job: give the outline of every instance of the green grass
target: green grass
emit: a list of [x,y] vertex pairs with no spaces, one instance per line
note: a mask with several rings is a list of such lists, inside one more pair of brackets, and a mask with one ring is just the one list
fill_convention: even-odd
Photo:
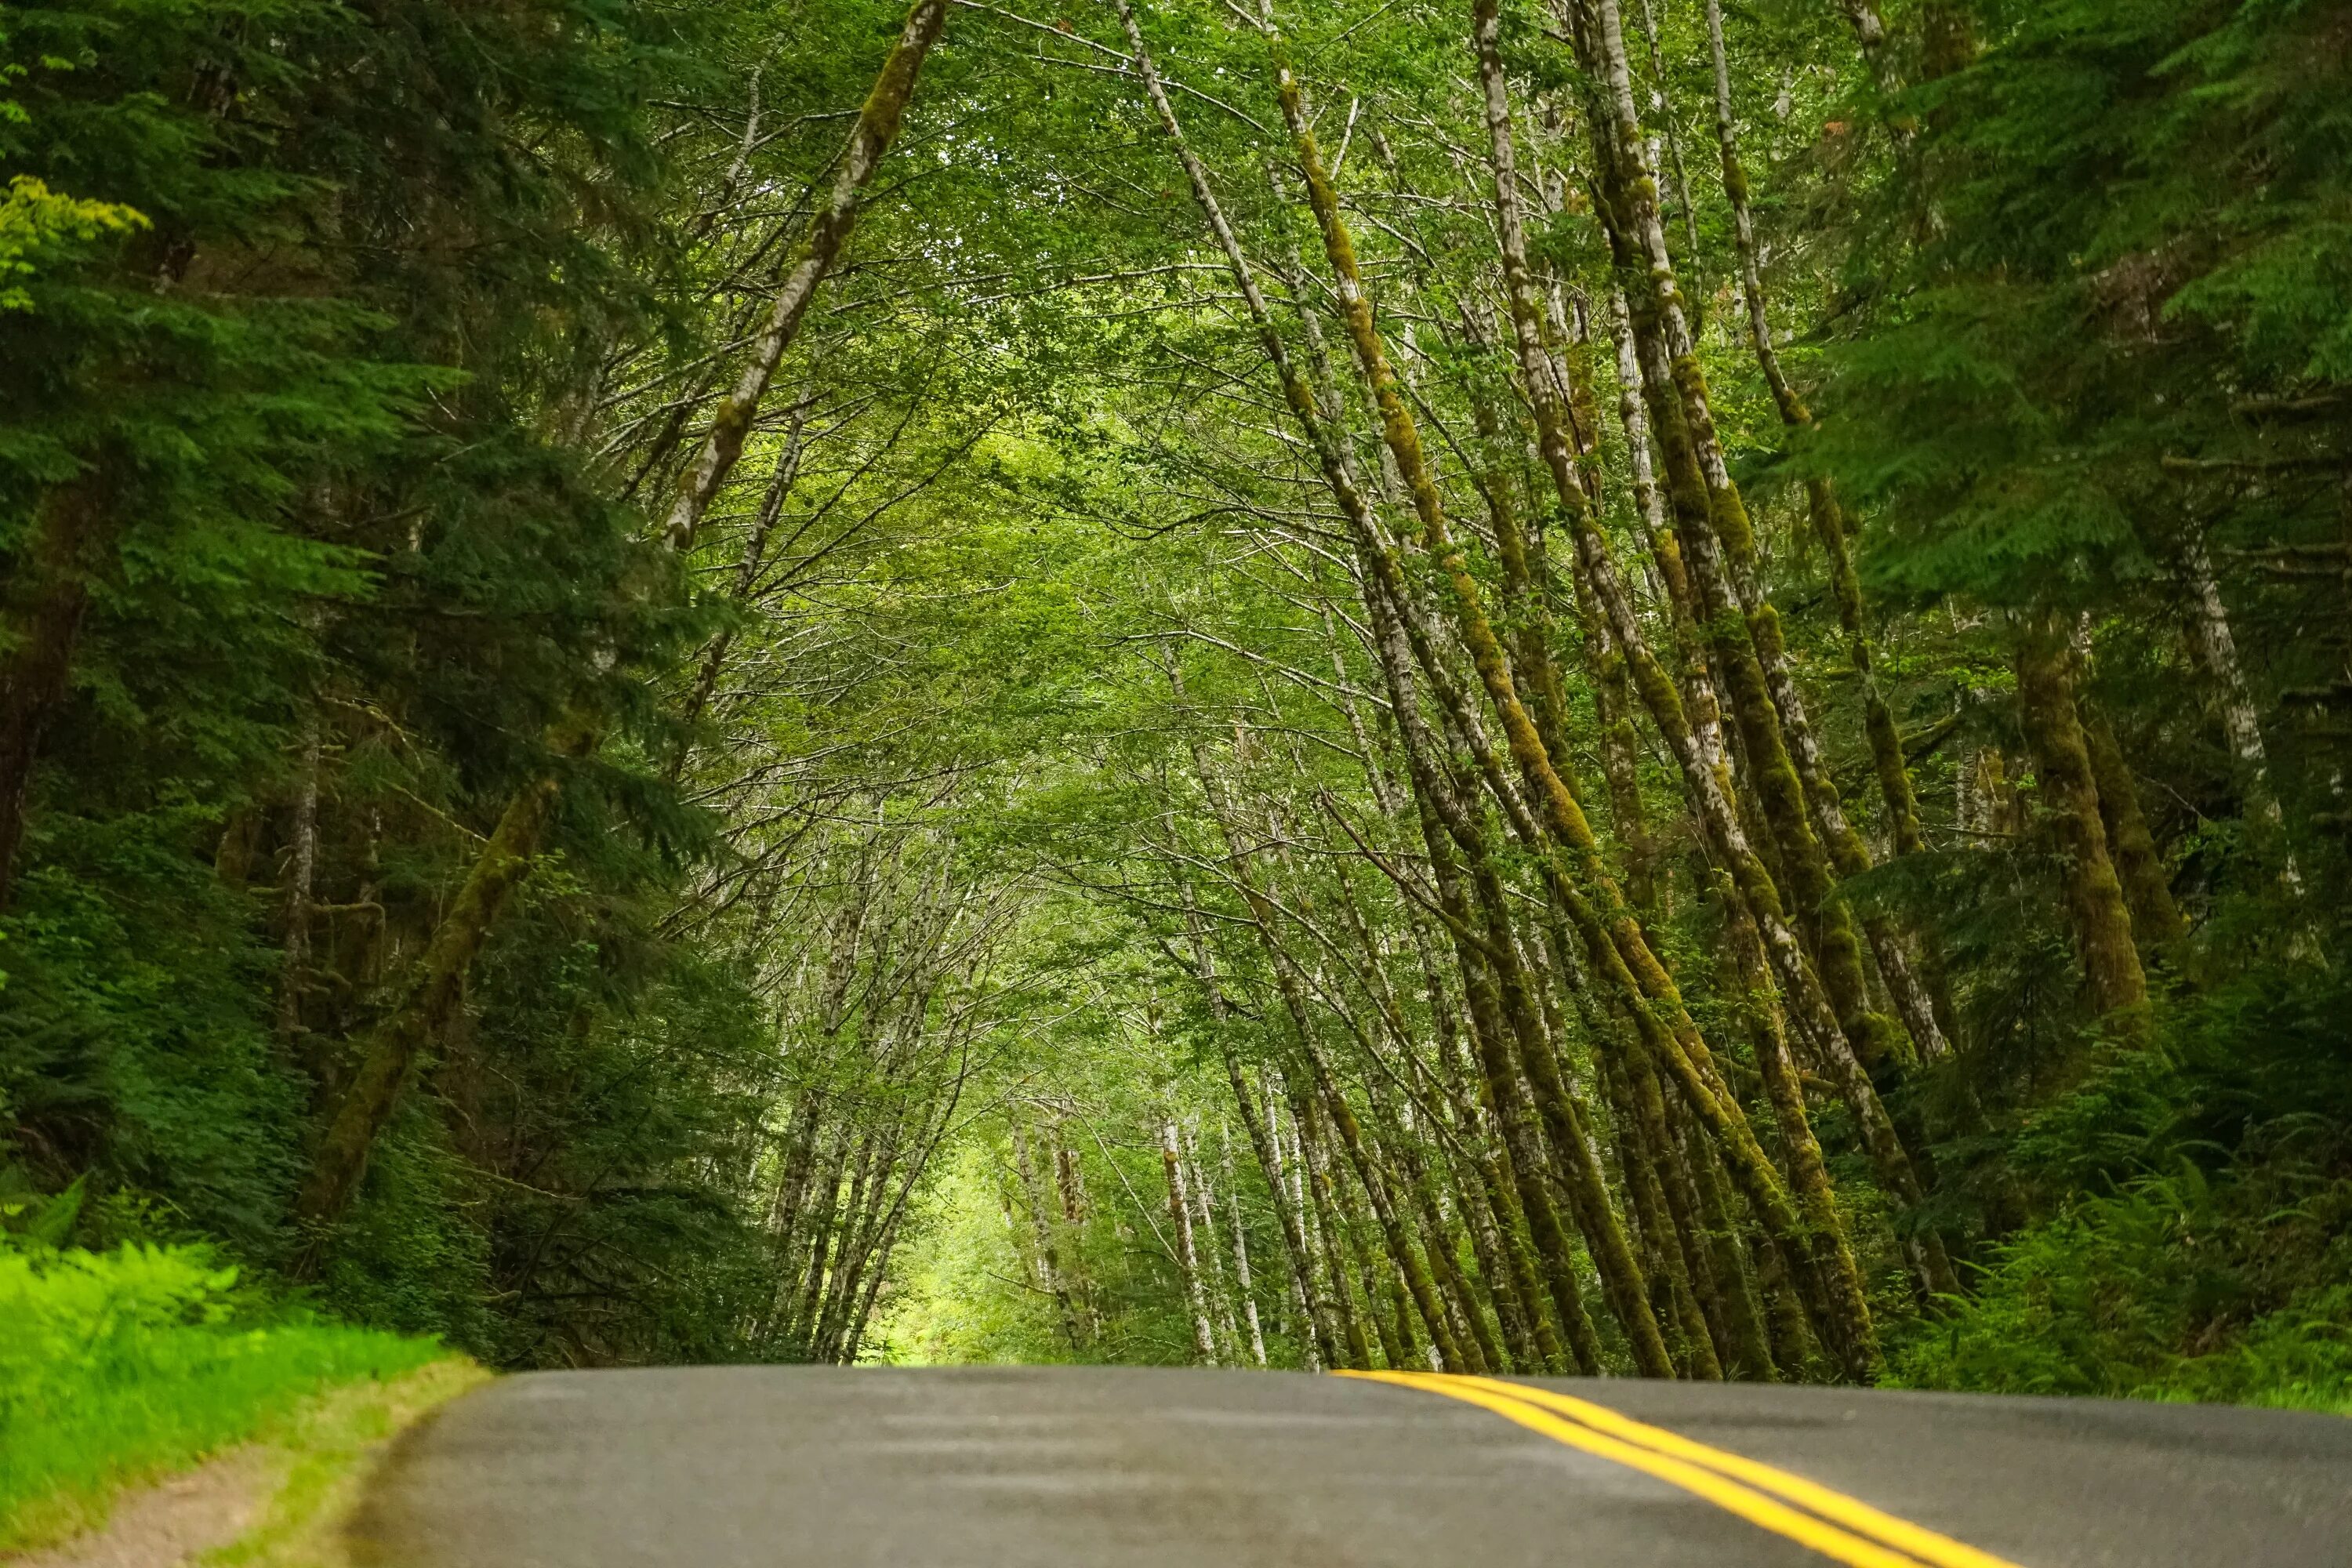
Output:
[[323,1387],[356,1380],[393,1378],[447,1354],[436,1342],[285,1317],[257,1324],[236,1294],[235,1271],[217,1268],[198,1249],[129,1244],[108,1253],[22,1246],[0,1237],[0,1552],[57,1540],[99,1521],[117,1491],[265,1433]]
[[307,1402],[272,1431],[269,1441],[280,1463],[279,1481],[258,1522],[236,1542],[202,1555],[199,1568],[347,1568],[383,1557],[381,1542],[354,1541],[364,1480],[373,1461],[392,1437],[448,1400],[488,1379],[491,1374],[466,1357],[446,1356],[394,1381],[349,1384]]

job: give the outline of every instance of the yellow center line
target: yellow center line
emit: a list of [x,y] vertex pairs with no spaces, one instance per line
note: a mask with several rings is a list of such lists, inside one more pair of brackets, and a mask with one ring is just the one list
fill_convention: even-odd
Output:
[[2017,1568],[2011,1563],[1884,1511],[1817,1482],[1745,1457],[1702,1444],[1666,1429],[1645,1424],[1599,1405],[1549,1390],[1485,1378],[1465,1380],[1570,1417],[1600,1432],[1703,1466],[1790,1501],[1856,1531],[1898,1548],[1937,1568]]
[[1853,1568],[2014,1568],[2018,1565],[1889,1514],[1816,1482],[1622,1415],[1601,1405],[1538,1388],[1486,1378],[1414,1373],[1351,1372],[1339,1374],[1394,1384],[1471,1403],[1563,1444],[1662,1479],[1743,1519]]

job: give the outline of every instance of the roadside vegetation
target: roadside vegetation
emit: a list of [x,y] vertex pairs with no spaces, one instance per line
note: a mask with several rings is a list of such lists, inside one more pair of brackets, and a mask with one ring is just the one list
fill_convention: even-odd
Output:
[[710,1361],[1106,1361],[1814,1381],[2345,1407],[2352,1378],[2352,18],[2345,0],[1332,0],[1331,4],[835,0],[41,0],[0,21],[0,1189],[16,1207],[0,1283],[44,1329],[1,1347],[14,1507],[201,1452],[326,1381],[396,1371],[435,1341],[499,1369]]
[[307,1401],[337,1384],[398,1377],[446,1354],[436,1342],[328,1322],[267,1306],[206,1248],[128,1243],[105,1252],[51,1247],[30,1228],[0,1237],[0,1320],[9,1326],[0,1343],[0,1552],[42,1545],[99,1522],[118,1493],[273,1431]]

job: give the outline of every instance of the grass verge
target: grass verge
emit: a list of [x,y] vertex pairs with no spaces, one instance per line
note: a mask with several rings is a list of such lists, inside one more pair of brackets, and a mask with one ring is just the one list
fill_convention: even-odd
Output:
[[387,1383],[370,1382],[338,1389],[303,1406],[275,1437],[271,1445],[282,1457],[281,1479],[260,1521],[235,1543],[203,1556],[200,1568],[346,1568],[351,1560],[342,1529],[355,1509],[373,1458],[390,1438],[444,1402],[488,1379],[490,1374],[467,1359],[447,1356]]
[[120,1492],[248,1440],[277,1437],[320,1391],[341,1384],[381,1384],[450,1358],[436,1342],[283,1316],[255,1324],[255,1302],[238,1298],[234,1271],[216,1268],[198,1249],[129,1245],[106,1254],[0,1243],[0,1553],[24,1551],[79,1533],[100,1523]]

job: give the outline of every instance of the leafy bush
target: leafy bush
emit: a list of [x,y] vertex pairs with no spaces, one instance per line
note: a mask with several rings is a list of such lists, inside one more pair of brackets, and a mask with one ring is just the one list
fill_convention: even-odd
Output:
[[436,1342],[286,1316],[263,1320],[257,1300],[238,1292],[236,1270],[220,1267],[201,1248],[130,1244],[101,1254],[0,1236],[0,1552],[65,1533],[101,1514],[106,1499],[121,1487],[253,1436],[308,1394],[331,1384],[404,1373],[444,1353]]

